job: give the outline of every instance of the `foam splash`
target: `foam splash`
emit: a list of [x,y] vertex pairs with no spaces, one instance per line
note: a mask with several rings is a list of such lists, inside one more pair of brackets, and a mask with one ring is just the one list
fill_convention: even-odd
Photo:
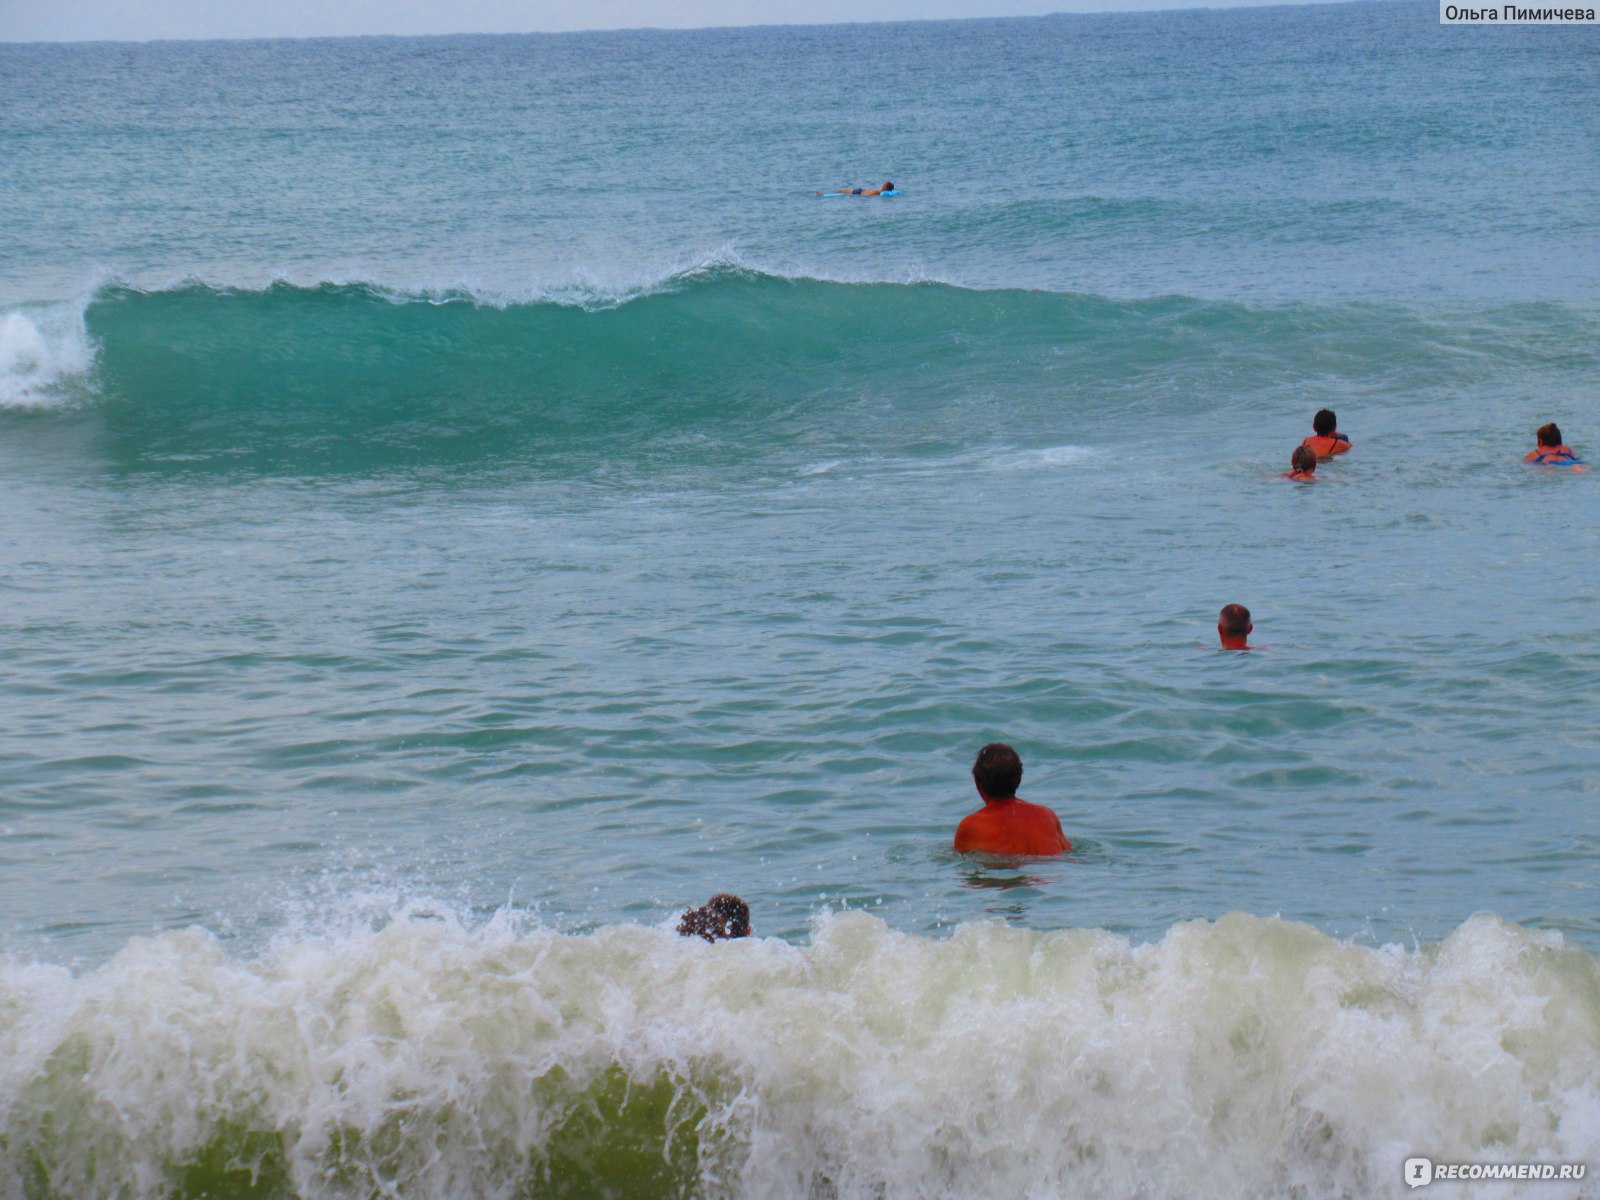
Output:
[[62,402],[71,384],[85,376],[94,363],[94,352],[83,320],[86,301],[22,307],[0,314],[0,407],[22,408],[48,406]]
[[1056,468],[1080,463],[1095,456],[1095,449],[1088,446],[1068,444],[1037,448],[994,460],[991,465],[993,469],[1005,471],[1026,471]]
[[1159,944],[1139,945],[1097,930],[1036,933],[997,925],[966,926],[945,942],[898,933],[865,914],[821,918],[807,947],[760,939],[713,944],[629,925],[577,937],[524,926],[506,913],[474,928],[444,910],[409,909],[383,927],[283,939],[255,960],[238,960],[200,929],[137,940],[89,973],[8,960],[0,971],[0,1195],[50,1196],[510,1197],[523,1195],[944,1196],[1351,1197],[1397,1193],[1405,1158],[1592,1161],[1600,1154],[1600,970],[1585,952],[1487,916],[1471,919],[1441,945],[1412,952],[1342,944],[1307,926],[1237,915],[1174,927]]

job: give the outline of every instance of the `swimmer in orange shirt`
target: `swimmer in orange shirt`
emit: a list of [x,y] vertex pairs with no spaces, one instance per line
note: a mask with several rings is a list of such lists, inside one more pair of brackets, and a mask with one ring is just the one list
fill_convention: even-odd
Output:
[[1217,628],[1223,650],[1242,650],[1249,649],[1247,642],[1248,636],[1253,630],[1250,611],[1244,606],[1239,604],[1228,604],[1221,609]]
[[1337,432],[1337,417],[1331,410],[1323,409],[1317,412],[1313,419],[1314,436],[1305,439],[1301,444],[1310,448],[1318,458],[1326,459],[1347,452],[1351,449],[1350,439],[1344,434]]
[[1564,444],[1559,426],[1552,422],[1540,427],[1536,432],[1536,448],[1525,456],[1523,461],[1540,465],[1569,467],[1582,472],[1582,462],[1570,448]]
[[1019,756],[1011,746],[993,742],[979,751],[971,773],[984,806],[961,820],[954,838],[954,849],[962,854],[975,851],[998,855],[1029,856],[1055,855],[1073,850],[1056,814],[1047,807],[1022,800],[1015,795],[1024,771]]
[[1315,481],[1315,473],[1317,465],[1316,453],[1309,447],[1303,444],[1295,448],[1291,458],[1291,470],[1282,477],[1292,480],[1305,481]]

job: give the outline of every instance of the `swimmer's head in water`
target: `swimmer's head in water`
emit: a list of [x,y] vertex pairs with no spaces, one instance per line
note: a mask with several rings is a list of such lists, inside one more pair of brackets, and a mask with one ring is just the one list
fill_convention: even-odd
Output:
[[1300,445],[1294,451],[1291,458],[1291,469],[1296,472],[1312,473],[1316,470],[1317,460],[1315,452],[1306,446]]
[[1563,440],[1560,428],[1552,421],[1539,428],[1536,432],[1537,441],[1539,445],[1557,446],[1563,444]]
[[894,190],[894,184],[889,181],[885,181],[882,190],[886,192]]
[[1325,437],[1333,434],[1337,427],[1337,421],[1334,412],[1325,408],[1318,411],[1313,418],[1313,428],[1316,435]]
[[702,908],[686,910],[676,930],[682,936],[698,936],[709,942],[750,936],[749,905],[739,897],[726,893],[715,894]]
[[1023,767],[1019,756],[1011,746],[1001,743],[992,743],[985,746],[979,751],[972,770],[973,779],[980,793],[987,798],[1005,799],[1014,797],[1023,775]]
[[1245,636],[1253,630],[1250,611],[1245,606],[1238,604],[1228,604],[1222,608],[1219,615],[1218,628],[1220,633],[1230,636]]

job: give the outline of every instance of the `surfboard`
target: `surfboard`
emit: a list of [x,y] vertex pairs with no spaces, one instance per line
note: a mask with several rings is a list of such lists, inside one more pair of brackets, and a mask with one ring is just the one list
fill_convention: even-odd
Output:
[[[828,191],[819,194],[821,198],[829,198],[854,196],[854,192],[842,191]],[[901,195],[900,189],[895,189],[879,193],[880,197],[893,197]],[[876,197],[859,197],[862,198],[878,198]]]

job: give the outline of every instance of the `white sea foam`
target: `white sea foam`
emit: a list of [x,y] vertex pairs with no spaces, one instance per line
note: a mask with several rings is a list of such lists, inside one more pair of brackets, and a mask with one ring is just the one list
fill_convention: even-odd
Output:
[[993,469],[1005,471],[1023,471],[1056,468],[1080,463],[1095,456],[1096,452],[1092,447],[1068,444],[1064,445],[1037,448],[1011,455],[993,459],[990,464]]
[[15,307],[0,313],[0,407],[37,407],[60,403],[73,383],[82,379],[94,364],[93,348],[84,323],[84,301]]
[[[1369,949],[1338,942],[1307,926],[1241,916],[1175,926],[1160,942],[1141,946],[1097,930],[1036,933],[993,924],[964,927],[944,942],[899,933],[860,913],[821,919],[806,947],[761,938],[713,945],[631,925],[577,937],[521,926],[506,914],[472,928],[443,908],[409,907],[382,928],[285,938],[256,960],[238,960],[202,930],[138,939],[90,973],[10,961],[0,967],[0,1194],[20,1195],[44,1163],[53,1196],[168,1196],[174,1171],[230,1147],[304,1196],[512,1197],[546,1176],[566,1195],[638,1188],[637,1169],[677,1179],[653,1192],[705,1196],[936,1196],[1355,1197],[1398,1194],[1402,1162],[1416,1153],[1444,1161],[1594,1161],[1600,1154],[1600,973],[1593,958],[1552,936],[1474,917],[1438,947]],[[1434,1186],[1430,1196],[1518,1195],[1498,1184]]]

